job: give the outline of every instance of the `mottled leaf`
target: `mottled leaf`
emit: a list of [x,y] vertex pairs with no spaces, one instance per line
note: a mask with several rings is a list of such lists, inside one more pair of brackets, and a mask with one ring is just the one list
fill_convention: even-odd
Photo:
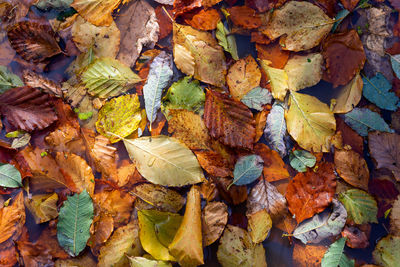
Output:
[[373,258],[378,265],[385,267],[389,267],[396,266],[399,264],[399,260],[400,260],[398,251],[400,250],[400,236],[397,236],[389,235],[379,240],[379,241],[376,246],[374,251],[373,252]]
[[338,172],[339,176],[343,178],[345,181],[354,186],[368,191],[368,184],[370,176],[367,164],[363,157],[361,157],[358,153],[351,150],[335,150],[334,158],[334,162],[336,167],[336,171]]
[[223,232],[228,221],[228,208],[226,204],[222,202],[208,202],[202,212],[202,226],[203,242],[204,246],[208,246],[215,242],[219,238]]
[[288,135],[286,129],[286,123],[284,113],[285,115],[285,110],[282,103],[275,102],[272,107],[271,111],[268,115],[264,132],[264,136],[271,148],[278,152],[282,158],[287,154],[286,142]]

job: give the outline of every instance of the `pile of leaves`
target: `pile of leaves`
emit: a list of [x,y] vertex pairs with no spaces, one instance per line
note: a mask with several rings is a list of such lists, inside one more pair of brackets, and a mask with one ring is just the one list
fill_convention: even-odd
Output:
[[[321,1],[257,0],[0,0],[0,266],[214,266],[218,263],[223,266],[321,266],[400,266],[400,55],[400,4],[398,0],[327,0]],[[289,252],[276,255],[277,247]]]

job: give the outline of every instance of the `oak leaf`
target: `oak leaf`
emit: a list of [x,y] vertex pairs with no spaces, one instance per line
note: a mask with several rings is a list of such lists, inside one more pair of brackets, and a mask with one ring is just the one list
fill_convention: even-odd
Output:
[[209,131],[210,135],[214,138],[219,139],[224,144],[233,147],[252,149],[256,133],[255,132],[255,123],[251,111],[241,102],[233,100],[226,95],[212,90],[207,90],[206,97],[204,120],[205,124]]
[[347,182],[352,185],[368,191],[369,173],[367,164],[363,157],[359,154],[351,150],[336,150],[335,152],[334,159],[336,170],[340,176]]
[[323,211],[331,202],[335,193],[336,183],[336,178],[333,169],[333,165],[329,163],[324,163],[319,165],[317,171],[309,170],[304,173],[298,173],[289,183],[286,194],[286,198],[288,202],[288,207],[292,214],[294,214],[297,221],[299,223],[306,219],[310,218],[316,214]]

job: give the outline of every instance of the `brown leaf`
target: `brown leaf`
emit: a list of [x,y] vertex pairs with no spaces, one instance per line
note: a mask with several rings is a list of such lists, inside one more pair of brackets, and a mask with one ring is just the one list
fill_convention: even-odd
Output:
[[8,29],[8,37],[11,45],[14,50],[24,59],[31,62],[36,63],[42,62],[49,58],[62,52],[57,42],[57,38],[58,38],[56,34],[49,25],[41,24],[34,22],[26,21],[22,21],[17,23]]
[[35,88],[39,88],[43,90],[46,93],[54,95],[57,97],[61,97],[62,95],[62,89],[60,85],[53,81],[48,79],[43,76],[36,73],[30,70],[26,69],[23,72],[23,80],[26,86],[32,87]]
[[0,61],[0,65],[6,66],[10,63],[11,63],[14,58],[15,54],[16,54],[14,50],[10,45],[8,41],[3,41],[5,42],[0,43],[0,56],[1,54]]
[[190,19],[185,19],[185,22],[194,28],[201,30],[206,30],[204,31],[212,30],[216,29],[218,22],[221,20],[218,11],[214,9],[210,9],[206,10],[202,9],[201,11],[196,14]]
[[205,7],[211,7],[217,4],[223,0],[202,0],[202,5]]
[[66,123],[61,125],[45,137],[45,141],[50,147],[53,151],[60,152],[67,152],[76,154],[82,156],[85,154],[85,147],[79,131],[79,126],[78,128],[68,123]]
[[360,0],[340,0],[340,1],[344,7],[346,9],[350,11],[353,11],[355,7],[356,7]]
[[228,219],[228,212],[227,205],[222,202],[209,202],[204,208],[202,212],[202,223],[203,243],[203,247],[208,246],[215,242],[221,235],[227,223]]
[[320,245],[305,245],[299,242],[295,242],[293,250],[293,260],[295,265],[301,267],[320,267],[321,265],[321,261],[324,255],[328,248],[326,246]]
[[304,173],[298,173],[290,182],[287,189],[286,196],[290,212],[295,216],[297,222],[299,223],[308,218],[310,218],[316,214],[323,211],[330,204],[335,193],[336,183],[336,178],[333,169],[333,164],[329,163],[323,163],[318,166],[317,171],[309,170]]
[[351,150],[335,150],[334,159],[336,170],[340,176],[347,182],[353,186],[358,187],[367,191],[368,189],[369,176],[369,172],[367,164],[363,157],[359,154]]
[[246,201],[247,197],[247,187],[245,186],[240,186],[234,185],[230,186],[229,190],[227,189],[229,185],[231,185],[232,181],[231,179],[225,178],[216,178],[215,181],[216,182],[218,191],[222,198],[229,203],[234,204],[232,205],[237,205]]
[[386,168],[392,172],[397,181],[400,181],[400,135],[393,133],[375,132],[369,133],[368,140],[369,148],[371,155],[377,163],[377,168]]
[[239,148],[252,149],[256,133],[255,130],[255,122],[252,113],[244,104],[216,91],[208,90],[206,94],[204,117],[205,124],[208,129],[211,136],[217,139],[226,145],[233,147]]
[[202,6],[202,0],[175,0],[173,6],[174,18],[176,18],[186,13]]
[[256,133],[255,142],[258,142],[261,137],[264,133],[264,130],[266,126],[266,122],[268,114],[269,114],[269,110],[265,110],[265,109],[256,114],[255,118],[256,126]]
[[209,174],[216,177],[225,177],[232,176],[232,169],[228,161],[224,158],[218,153],[214,151],[210,150],[202,150],[200,151],[194,151],[201,167]]
[[[155,10],[156,18],[157,16],[157,21],[160,27],[159,34],[159,40],[160,40],[166,37],[171,34],[173,27],[172,21],[171,20],[162,8],[163,7],[162,5],[158,5]],[[171,16],[173,16],[172,12],[172,8],[169,6],[164,6],[165,8]]]
[[345,85],[352,80],[356,73],[363,68],[366,58],[364,51],[363,45],[356,31],[354,29],[344,33],[333,34],[327,37],[323,43],[323,55],[325,59],[327,71],[326,75],[329,82],[333,83],[334,88],[340,85]]
[[278,42],[276,42],[266,45],[256,44],[256,49],[258,53],[258,57],[263,60],[267,60],[270,64],[271,67],[282,69],[286,64],[289,58],[290,52],[286,50],[283,50],[281,46]]
[[266,145],[261,143],[257,143],[254,148],[255,153],[263,159],[264,163],[263,174],[265,179],[270,182],[276,181],[284,179],[290,178],[288,171],[285,166],[285,164],[279,154],[279,153],[274,150],[272,150]]
[[363,142],[363,138],[349,126],[345,123],[343,119],[339,117],[336,117],[337,129],[337,131],[340,131],[343,141],[343,145],[351,146],[352,150],[353,150],[361,155],[363,155],[363,146],[364,146]]
[[218,195],[217,185],[212,181],[208,180],[207,180],[200,184],[200,191],[202,198],[209,202],[215,199]]
[[249,55],[245,58],[243,58],[236,62],[230,68],[227,75],[227,82],[231,95],[234,99],[239,100],[251,90],[256,87],[260,85],[261,73],[257,63],[251,55]]
[[363,249],[369,246],[369,237],[367,236],[365,232],[361,231],[358,227],[352,226],[348,226],[346,225],[342,232],[342,236],[346,238],[347,238],[346,243],[347,246],[351,248]]
[[41,92],[40,90],[29,87],[20,87],[18,88],[13,88],[0,95],[0,113],[7,118],[7,120],[13,127],[30,132],[36,130],[44,129],[57,120],[57,116],[51,106],[48,95]]
[[112,216],[111,215],[107,215],[103,213],[99,213],[101,214],[97,216],[93,219],[93,222],[91,228],[91,235],[87,243],[91,248],[92,253],[97,256],[99,255],[99,251],[102,245],[108,240],[112,233],[114,229],[114,221]]
[[271,40],[265,35],[260,32],[256,31],[255,32],[251,32],[251,42],[256,42],[254,43],[260,44],[267,45],[271,43]]
[[93,24],[97,26],[109,26],[113,21],[112,12],[122,3],[120,2],[126,3],[131,0],[99,0],[95,1],[79,0],[74,0],[71,6],[83,17],[88,21]]
[[260,15],[255,12],[254,10],[246,6],[235,6],[231,8],[228,8],[228,12],[230,13],[230,18],[235,25],[242,27],[246,29],[254,29],[258,28],[262,25],[262,21]]
[[17,244],[18,250],[20,254],[22,257],[23,266],[30,266],[35,267],[46,266],[50,266],[54,264],[54,262],[49,252],[45,247],[37,245],[27,241],[18,241]]

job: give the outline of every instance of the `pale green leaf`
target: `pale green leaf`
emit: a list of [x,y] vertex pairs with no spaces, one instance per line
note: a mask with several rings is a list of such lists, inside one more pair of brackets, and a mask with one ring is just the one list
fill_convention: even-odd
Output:
[[83,83],[88,90],[88,93],[94,96],[102,98],[106,98],[116,96],[127,91],[133,87],[135,83],[137,83],[141,80],[139,76],[134,73],[130,68],[119,61],[111,58],[100,58],[94,60],[81,75],[81,79]]
[[380,240],[376,246],[374,251],[373,252],[373,257],[376,263],[384,267],[399,267],[400,265],[400,236],[398,236],[388,235]]
[[57,225],[57,236],[59,244],[72,256],[77,256],[86,247],[86,243],[90,236],[90,227],[92,223],[94,210],[92,200],[87,191],[85,189],[82,193],[69,196],[60,209],[58,222]]
[[21,176],[20,172],[12,165],[10,164],[4,164],[0,163],[0,186],[12,188],[15,188],[22,187],[22,183]]
[[142,257],[128,257],[130,264],[131,267],[172,267],[171,263],[163,261],[152,260]]
[[223,47],[226,52],[230,53],[233,59],[235,60],[239,60],[237,49],[236,40],[234,35],[230,33],[230,31],[224,26],[223,22],[219,21],[217,25],[216,36],[219,42],[219,44]]
[[263,109],[262,106],[268,104],[270,104],[272,100],[272,96],[270,92],[268,90],[261,87],[256,87],[251,90],[245,95],[243,96],[241,100],[244,104],[250,108],[260,111]]
[[292,235],[296,238],[300,240],[305,244],[310,243],[316,244],[327,238],[336,236],[341,232],[346,222],[347,217],[347,213],[345,207],[337,200],[333,198],[333,205],[331,210],[330,208],[320,213],[315,215],[311,218],[304,221],[297,226]]
[[350,260],[344,253],[344,249],[346,241],[346,239],[345,238],[341,238],[330,246],[328,250],[322,259],[321,263],[321,267],[354,267],[354,260]]
[[184,145],[174,138],[162,135],[154,137],[142,137],[135,139],[124,139],[125,146],[132,160],[137,164],[136,166],[141,175],[152,183],[167,186],[182,186],[201,182],[204,178],[203,172],[193,152]]
[[282,158],[287,155],[286,140],[288,139],[288,135],[286,129],[286,123],[284,115],[285,111],[283,104],[279,103],[280,102],[275,102],[272,107],[271,111],[268,115],[265,129],[264,130],[264,135],[268,143],[271,148],[279,153]]
[[143,88],[143,92],[147,117],[150,123],[150,132],[151,130],[151,125],[156,118],[157,112],[161,105],[161,98],[163,90],[168,84],[173,76],[172,65],[172,56],[162,51],[153,61],[150,66],[150,69],[146,83]]
[[353,220],[357,224],[370,223],[368,222],[378,223],[377,218],[377,211],[378,213],[377,203],[375,199],[363,190],[357,189],[351,189],[344,192],[339,195],[339,199],[343,204],[347,210],[349,219]]
[[314,155],[307,151],[303,150],[296,150],[291,153],[289,157],[290,165],[299,172],[305,172],[307,171],[307,167],[311,167],[310,168],[314,166],[316,162],[316,158]]
[[392,87],[391,83],[380,73],[378,73],[373,77],[368,79],[365,75],[363,78],[364,85],[363,89],[363,93],[364,97],[370,101],[375,104],[380,108],[388,110],[395,111],[398,105],[399,99],[394,92],[389,91]]
[[234,178],[232,184],[240,185],[244,185],[249,184],[256,180],[258,178],[259,178],[262,172],[263,168],[263,164],[264,162],[260,156],[256,155],[247,155],[249,156],[244,156],[238,159],[238,160],[235,165],[234,172]]
[[0,94],[5,92],[6,91],[11,88],[24,86],[24,84],[19,77],[8,70],[7,67],[3,66],[0,66]]

